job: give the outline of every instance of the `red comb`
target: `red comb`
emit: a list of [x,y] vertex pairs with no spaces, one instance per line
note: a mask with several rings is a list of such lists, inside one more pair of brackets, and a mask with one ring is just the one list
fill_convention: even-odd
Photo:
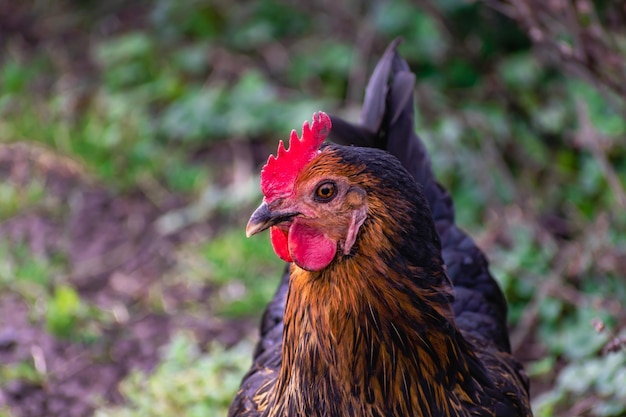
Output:
[[277,156],[270,155],[261,173],[261,189],[267,201],[271,202],[276,198],[290,194],[297,176],[304,166],[314,158],[329,132],[331,127],[331,121],[328,115],[323,112],[313,113],[313,122],[310,128],[308,121],[303,122],[302,137],[298,138],[296,131],[292,129],[288,150],[285,149],[283,141],[279,142]]

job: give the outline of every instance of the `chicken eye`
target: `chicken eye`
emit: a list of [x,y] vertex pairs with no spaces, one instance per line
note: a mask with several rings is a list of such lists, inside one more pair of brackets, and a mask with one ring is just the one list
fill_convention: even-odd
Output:
[[335,183],[331,182],[324,182],[318,186],[315,193],[315,197],[317,201],[324,202],[329,202],[335,196],[336,192],[336,187]]

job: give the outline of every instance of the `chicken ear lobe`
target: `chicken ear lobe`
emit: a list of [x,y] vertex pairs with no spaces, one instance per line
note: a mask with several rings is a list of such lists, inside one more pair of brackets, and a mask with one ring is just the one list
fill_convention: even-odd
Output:
[[359,230],[361,226],[364,222],[367,216],[367,205],[361,205],[361,206],[353,210],[350,223],[347,231],[343,247],[343,251],[344,255],[350,254],[351,249],[355,242]]

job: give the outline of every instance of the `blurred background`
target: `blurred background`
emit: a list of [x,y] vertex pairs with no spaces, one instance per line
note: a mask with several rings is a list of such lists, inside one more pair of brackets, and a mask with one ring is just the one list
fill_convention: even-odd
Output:
[[269,153],[318,109],[356,121],[368,77],[387,44],[398,35],[405,38],[400,50],[416,74],[417,130],[429,147],[439,180],[454,194],[459,222],[484,249],[509,301],[512,345],[531,376],[533,403],[537,416],[626,416],[626,6],[619,0],[498,0],[288,1],[169,0],[109,1],[0,0],[0,416],[224,416],[250,359],[262,310],[277,286],[283,266],[273,254],[267,235],[246,240],[243,230],[250,213],[259,202],[258,173]]

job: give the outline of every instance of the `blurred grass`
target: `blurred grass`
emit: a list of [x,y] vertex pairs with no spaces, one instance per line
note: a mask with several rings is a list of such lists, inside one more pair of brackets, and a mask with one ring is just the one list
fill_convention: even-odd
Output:
[[[264,306],[273,295],[277,288],[276,279],[281,276],[285,265],[276,257],[268,239],[247,239],[241,228],[228,232],[208,243],[201,250],[209,264],[209,270],[210,280],[220,286],[218,294],[219,300],[214,304],[216,311],[227,316],[255,316],[259,317],[263,310],[258,307]],[[249,266],[255,264],[255,269]]]
[[[171,284],[179,284],[199,288],[206,284],[213,289],[206,302],[214,313],[226,319],[231,318],[260,317],[265,306],[276,290],[279,278],[284,270],[284,263],[275,256],[268,238],[246,239],[243,225],[237,228],[228,229],[223,233],[211,240],[187,244],[179,249],[178,262],[177,266],[163,277],[165,282]],[[252,269],[249,265],[256,265]]]
[[150,375],[137,371],[133,372],[121,385],[120,390],[129,403],[123,407],[103,406],[96,411],[95,417],[140,417],[144,416],[167,417],[183,412],[186,417],[197,417],[226,415],[230,402],[239,387],[241,376],[251,364],[250,352],[252,344],[244,341],[226,351],[221,346],[210,346],[207,352],[201,352],[198,347],[198,342],[190,335],[182,333],[175,335],[164,353],[162,361]]
[[[53,17],[39,33],[26,23],[4,41],[5,52],[0,65],[0,141],[5,142],[36,142],[76,161],[89,175],[121,197],[141,190],[158,205],[162,194],[181,195],[191,205],[211,205],[190,223],[219,222],[212,232],[178,246],[173,275],[187,287],[206,285],[214,289],[209,304],[212,312],[222,318],[258,317],[278,282],[282,267],[263,238],[245,240],[239,218],[254,209],[249,202],[227,210],[212,210],[230,193],[211,191],[240,187],[259,168],[258,146],[273,152],[277,138],[283,138],[316,110],[336,111],[354,120],[369,73],[386,44],[397,35],[406,39],[400,49],[417,75],[417,130],[430,148],[437,176],[453,194],[460,224],[471,231],[485,250],[509,301],[514,346],[528,354],[530,372],[541,393],[534,405],[540,416],[568,416],[593,399],[588,416],[617,416],[625,413],[624,373],[609,371],[624,364],[623,353],[602,353],[602,347],[625,327],[626,284],[624,274],[626,251],[626,203],[623,199],[626,174],[626,122],[623,99],[587,77],[565,71],[562,63],[546,60],[514,22],[479,3],[456,0],[414,3],[403,0],[369,5],[355,0],[333,4],[330,11],[319,2],[295,6],[276,0],[265,0],[240,7],[225,1],[159,0],[131,6],[118,1],[108,5],[42,2],[26,2],[16,10],[37,23],[37,14],[45,11]],[[184,415],[223,414],[237,383],[209,398],[216,375],[236,382],[246,368],[239,363],[249,345],[226,351],[217,345],[202,353],[193,337],[174,337],[160,365],[150,377],[135,372],[121,387],[130,404],[123,410],[103,405],[97,415],[155,415],[160,408]],[[0,289],[21,295],[32,306],[34,317],[38,317],[55,337],[72,339],[77,328],[96,330],[109,317],[84,300],[68,279],[72,272],[61,252],[57,258],[34,253],[24,245],[0,246]],[[62,211],[63,202],[55,201],[43,179],[34,178],[24,184],[10,177],[0,185],[0,219],[7,220],[30,211]],[[235,147],[235,163],[219,154],[221,146]],[[179,398],[167,395],[172,383],[187,393]],[[625,38],[622,30],[606,27],[622,46]],[[606,329],[598,334],[590,321],[600,320]],[[85,22],[90,22],[88,39],[75,35],[85,29]]]

